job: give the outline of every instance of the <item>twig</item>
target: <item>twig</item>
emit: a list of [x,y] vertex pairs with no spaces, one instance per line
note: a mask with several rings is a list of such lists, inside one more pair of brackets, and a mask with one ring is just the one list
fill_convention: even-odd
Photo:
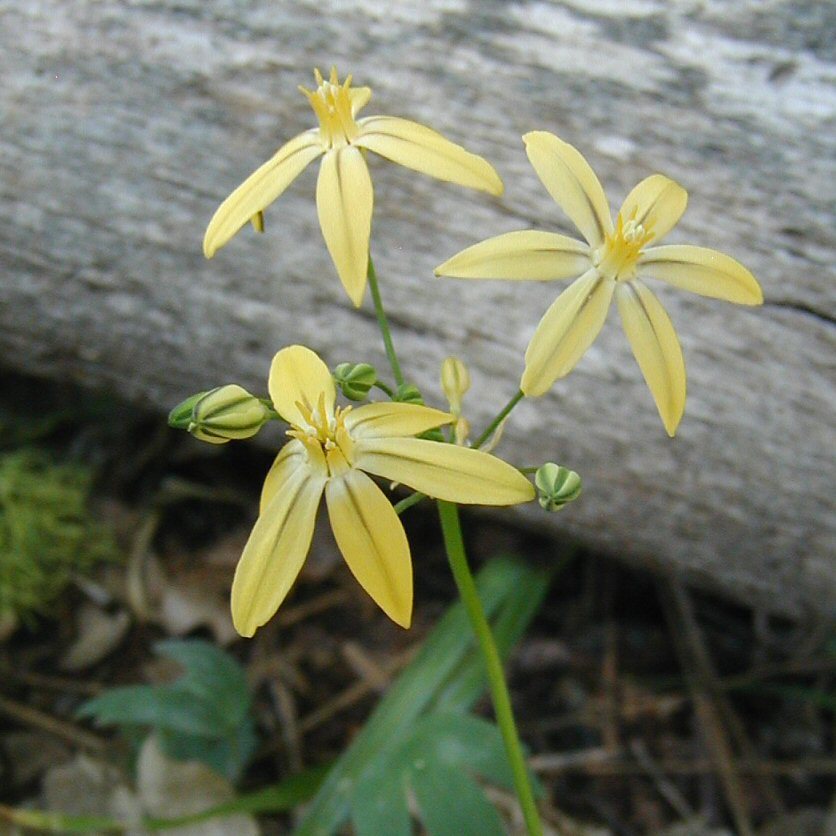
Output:
[[671,806],[680,818],[687,821],[694,817],[694,811],[688,801],[670,780],[655,760],[651,756],[643,742],[638,739],[633,739],[630,745],[630,749],[639,765],[645,770],[652,780],[659,793]]
[[82,729],[70,722],[57,718],[42,711],[19,703],[4,697],[0,697],[0,712],[12,718],[17,721],[53,734],[70,742],[95,751],[103,751],[108,745],[106,740]]
[[733,752],[720,716],[717,704],[712,695],[720,690],[712,682],[716,682],[712,664],[694,615],[689,596],[683,584],[676,577],[671,576],[659,580],[660,595],[686,682],[691,693],[696,715],[702,728],[711,758],[715,763],[737,831],[742,836],[754,836],[746,800]]

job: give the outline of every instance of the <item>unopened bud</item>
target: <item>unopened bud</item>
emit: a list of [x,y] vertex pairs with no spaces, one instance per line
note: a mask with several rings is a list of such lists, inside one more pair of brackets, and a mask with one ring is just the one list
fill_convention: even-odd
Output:
[[366,363],[342,363],[335,367],[333,374],[335,382],[346,398],[355,401],[362,401],[377,381],[377,373],[374,367]]
[[393,401],[398,402],[415,404],[424,406],[424,402],[418,387],[412,384],[404,383],[399,385],[393,397]]
[[168,418],[168,425],[173,428],[186,430],[188,431],[192,420],[192,416],[194,405],[208,392],[201,392],[191,396],[173,408],[170,412]]
[[187,400],[172,411],[172,417],[176,412],[179,423],[171,425],[183,427],[182,416],[190,402],[192,406],[191,413],[185,428],[198,439],[215,444],[223,444],[232,439],[244,439],[254,436],[271,417],[270,411],[261,400],[252,395],[238,385],[230,384],[216,388]]
[[464,362],[455,357],[448,357],[443,362],[441,368],[441,383],[442,389],[450,405],[450,411],[457,416],[461,414],[462,408],[462,397],[469,389],[471,385],[470,374]]
[[580,495],[582,486],[580,477],[576,472],[562,466],[550,462],[543,465],[535,472],[535,483],[538,493],[538,500],[541,506],[548,511],[557,511]]

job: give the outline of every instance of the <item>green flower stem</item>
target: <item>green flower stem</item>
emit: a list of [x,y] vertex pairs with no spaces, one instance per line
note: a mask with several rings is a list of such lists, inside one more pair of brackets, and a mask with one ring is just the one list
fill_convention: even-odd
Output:
[[395,393],[393,389],[383,382],[378,380],[374,383],[374,387],[379,389],[385,393],[390,399],[393,398]]
[[405,381],[394,346],[383,304],[371,255],[369,255],[367,275],[378,323],[383,340],[386,353],[397,385],[402,385]]
[[480,448],[493,434],[502,422],[525,396],[521,390],[518,390],[516,394],[510,399],[485,430],[473,444],[473,448]]
[[[475,634],[482,654],[488,678],[496,718],[499,725],[513,774],[516,791],[521,806],[529,836],[542,836],[543,830],[539,817],[514,717],[500,656],[481,603],[474,580],[469,568],[465,551],[457,505],[443,501],[437,501],[447,555],[458,590]],[[513,408],[514,400],[506,409],[506,414]],[[517,401],[523,396],[520,391]]]
[[409,508],[417,504],[427,497],[426,495],[420,492],[416,492],[394,504],[394,511],[399,515]]

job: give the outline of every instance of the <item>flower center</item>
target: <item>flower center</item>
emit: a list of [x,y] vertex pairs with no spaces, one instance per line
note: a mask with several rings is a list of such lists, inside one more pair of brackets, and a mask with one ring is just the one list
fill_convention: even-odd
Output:
[[619,212],[614,231],[608,235],[604,243],[593,255],[593,263],[601,275],[616,281],[627,281],[635,277],[637,262],[643,248],[653,237],[651,224],[644,226],[632,217],[625,221]]
[[351,143],[358,135],[358,128],[353,115],[351,92],[351,75],[347,76],[342,85],[339,84],[336,68],[332,68],[329,81],[324,80],[318,69],[314,71],[318,89],[310,91],[303,87],[298,88],[306,95],[319,120],[321,138],[324,146],[328,149],[343,147]]
[[295,403],[305,420],[305,425],[292,425],[286,434],[301,441],[315,461],[323,461],[327,464],[330,476],[338,475],[353,465],[353,442],[344,424],[345,417],[351,410],[351,406],[343,408],[336,407],[333,416],[325,406],[325,395],[321,393],[315,408],[311,409],[301,402]]

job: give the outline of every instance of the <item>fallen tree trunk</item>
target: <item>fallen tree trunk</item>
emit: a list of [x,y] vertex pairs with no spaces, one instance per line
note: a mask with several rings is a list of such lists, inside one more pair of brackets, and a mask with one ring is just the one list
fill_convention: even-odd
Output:
[[465,405],[476,429],[517,389],[525,345],[558,285],[435,280],[432,268],[465,246],[499,232],[532,227],[570,231],[568,222],[537,181],[524,155],[519,135],[533,129],[551,130],[584,151],[617,204],[637,180],[659,169],[689,189],[691,205],[672,238],[729,251],[754,270],[766,293],[764,308],[744,309],[664,289],[660,293],[680,332],[689,372],[689,406],[675,442],[666,437],[619,326],[612,320],[577,369],[542,399],[522,403],[504,435],[502,453],[522,464],[554,459],[583,473],[585,497],[561,515],[547,516],[535,506],[514,512],[534,526],[554,526],[621,557],[674,567],[739,599],[787,614],[833,613],[836,594],[833,499],[833,215],[827,192],[834,180],[832,8],[815,2],[743,2],[722,9],[641,0],[519,4],[397,3],[375,15],[358,2],[334,3],[334,14],[323,15],[321,3],[125,2],[0,4],[0,114],[0,349],[4,364],[25,372],[110,388],[164,410],[189,393],[230,380],[262,393],[271,355],[288,342],[306,342],[332,363],[361,359],[385,366],[370,302],[355,312],[344,297],[321,239],[314,204],[314,166],[269,210],[265,236],[243,231],[209,263],[199,251],[205,224],[223,197],[284,141],[315,122],[296,84],[310,85],[312,67],[335,65],[375,91],[366,113],[391,113],[423,121],[493,161],[507,186],[498,200],[433,181],[377,159],[371,161],[376,197],[372,247],[399,348],[413,381],[439,403],[438,368],[443,356],[453,353],[470,363],[475,383]]

